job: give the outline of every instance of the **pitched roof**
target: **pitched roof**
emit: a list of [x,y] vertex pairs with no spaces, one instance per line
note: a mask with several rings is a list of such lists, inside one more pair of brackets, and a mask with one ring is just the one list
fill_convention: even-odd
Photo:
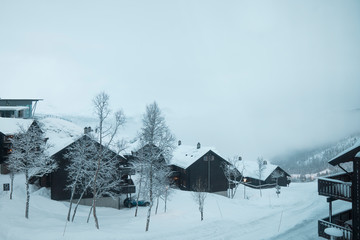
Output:
[[198,150],[196,146],[182,145],[180,145],[174,150],[172,159],[169,161],[169,165],[175,165],[185,169],[187,168],[196,161],[207,153],[207,152],[212,151],[217,154],[219,155],[215,149],[211,147],[200,147]]
[[61,150],[75,141],[80,138],[83,134],[83,128],[80,127],[72,122],[57,118],[50,117],[46,117],[38,121],[43,125],[42,129],[45,135],[48,139],[48,141],[51,146],[49,150],[50,157],[51,156]]
[[337,165],[341,163],[352,161],[356,155],[360,152],[360,139],[358,139],[358,140],[353,146],[348,148],[342,152],[329,161],[329,165],[330,164],[334,166]]
[[[42,124],[42,129],[45,135],[48,139],[48,143],[50,144],[50,148],[48,150],[48,154],[51,156],[57,153],[71,144],[84,136],[84,129],[76,124],[70,121],[59,118],[53,117],[45,117],[38,121]],[[109,149],[115,153],[117,152],[110,146]],[[99,140],[94,139],[98,144]],[[124,155],[117,154],[122,157]]]
[[0,132],[1,132],[6,135],[10,135],[18,133],[20,131],[21,127],[25,129],[27,129],[30,127],[34,120],[32,119],[13,118],[1,118],[0,116]]
[[[243,177],[249,177],[257,179],[259,179],[259,174],[258,165],[257,161],[243,161],[242,165],[241,163],[240,166],[240,170],[238,166],[238,169],[241,173],[242,169],[243,165],[244,167]],[[273,172],[278,166],[276,165],[270,164],[268,161],[266,165],[263,166],[265,167],[261,175],[261,179],[259,180],[265,181]]]

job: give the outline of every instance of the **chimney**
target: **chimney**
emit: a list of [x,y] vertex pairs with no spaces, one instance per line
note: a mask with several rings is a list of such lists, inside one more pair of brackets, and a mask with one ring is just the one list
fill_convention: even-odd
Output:
[[182,143],[180,139],[178,142],[178,146],[180,146]]
[[87,134],[91,132],[92,130],[90,126],[89,127],[85,127],[84,130],[84,134]]
[[263,162],[263,165],[267,165],[267,161],[265,159]]
[[197,149],[200,149],[201,147],[201,145],[199,141],[197,144]]

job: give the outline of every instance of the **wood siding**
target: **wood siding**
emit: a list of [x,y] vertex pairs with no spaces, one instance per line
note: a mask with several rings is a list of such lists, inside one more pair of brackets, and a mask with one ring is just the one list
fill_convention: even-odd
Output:
[[[191,165],[186,169],[176,166],[172,165],[172,169],[176,174],[176,179],[175,183],[180,189],[185,190],[194,191],[196,186],[200,180],[200,182],[204,191],[211,192],[215,192],[226,191],[228,187],[228,182],[224,174],[222,165],[227,162],[221,157],[212,151],[210,150],[204,155],[198,159]],[[210,179],[210,187],[209,184],[209,177]],[[210,176],[209,173],[209,168],[210,170]],[[210,163],[208,161],[210,158]]]
[[[44,183],[50,185],[51,189],[51,199],[56,200],[66,200],[70,199],[71,191],[66,189],[68,174],[65,167],[69,165],[69,160],[64,157],[69,148],[73,146],[77,142],[75,142],[70,145],[52,156],[58,164],[58,169],[54,172],[50,174],[50,183]],[[118,186],[122,188],[119,193],[135,193],[135,186],[130,178],[127,185],[124,181],[124,185]],[[119,163],[119,168],[118,170],[120,175],[121,169],[120,164],[126,164],[126,159],[114,153],[115,158]],[[84,198],[91,198],[93,193],[89,192],[88,194],[85,194]],[[123,171],[126,173],[131,173],[127,167]],[[79,194],[75,194],[74,198],[79,198]],[[126,175],[128,174],[123,174]]]

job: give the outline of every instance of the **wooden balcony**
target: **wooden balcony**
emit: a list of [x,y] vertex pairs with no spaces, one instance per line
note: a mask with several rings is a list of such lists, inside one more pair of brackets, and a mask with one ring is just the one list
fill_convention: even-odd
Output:
[[117,192],[119,194],[126,194],[135,193],[136,189],[134,183],[132,179],[127,179],[125,180],[120,184],[119,189]]
[[120,190],[119,192],[120,194],[124,194],[135,193],[135,185],[123,185],[125,186],[120,186]]
[[329,177],[318,178],[318,191],[319,195],[330,197],[351,202],[352,200],[352,183],[349,175],[347,174],[335,174],[337,175],[327,176]]
[[332,216],[332,222],[330,222],[329,217],[327,218],[322,219],[318,221],[318,235],[323,238],[330,239],[330,236],[325,233],[325,229],[331,227],[331,228],[335,228],[341,230],[343,233],[343,239],[348,240],[352,240],[352,225],[350,224],[352,217],[352,211],[351,209],[346,211],[338,213]]

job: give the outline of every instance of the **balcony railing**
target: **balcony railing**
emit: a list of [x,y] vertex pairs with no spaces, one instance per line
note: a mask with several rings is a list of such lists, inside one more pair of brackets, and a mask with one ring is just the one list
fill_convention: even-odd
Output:
[[330,176],[328,177],[318,178],[318,189],[319,195],[321,195],[336,198],[334,199],[339,199],[347,201],[352,201],[351,191],[352,185],[350,178],[350,176],[346,174],[339,174],[337,175]]
[[332,216],[332,222],[329,221],[329,218],[325,218],[321,220],[318,221],[318,235],[323,238],[330,239],[330,236],[328,235],[324,232],[326,228],[335,228],[341,230],[343,233],[343,239],[348,240],[352,240],[352,233],[351,224],[347,224],[352,218],[352,214],[351,209],[343,212],[341,212]]
[[120,191],[118,192],[122,194],[135,193],[135,186],[133,185],[126,185],[124,186],[120,186]]
[[124,175],[135,175],[135,171],[134,168],[126,167],[121,167],[121,174]]

